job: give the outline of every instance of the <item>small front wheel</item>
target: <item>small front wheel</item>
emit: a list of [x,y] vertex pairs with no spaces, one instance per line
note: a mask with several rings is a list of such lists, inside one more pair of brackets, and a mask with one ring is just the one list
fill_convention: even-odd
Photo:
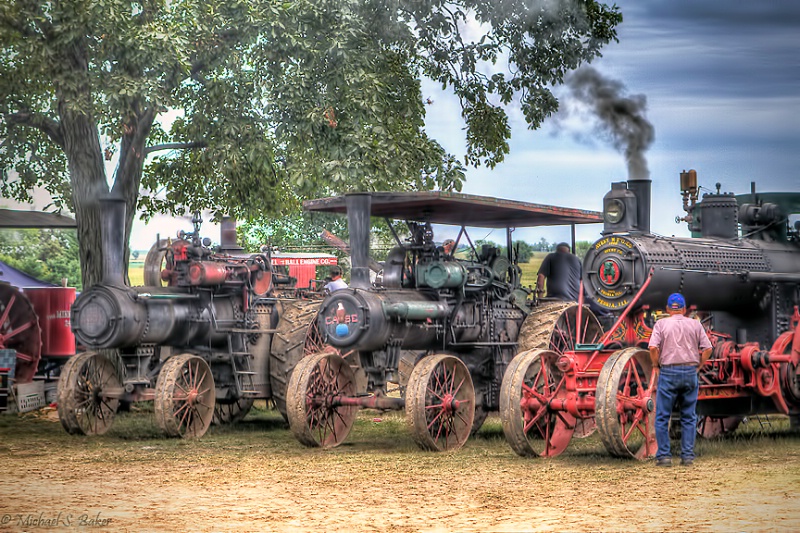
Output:
[[324,352],[314,354],[301,359],[294,368],[288,383],[287,408],[288,419],[292,432],[299,441],[307,446],[329,448],[337,446],[347,437],[353,425],[358,410],[357,406],[341,404],[338,400],[356,396],[356,387],[354,374],[350,365],[338,354]]
[[95,352],[84,352],[69,359],[62,369],[57,390],[57,407],[59,418],[63,427],[69,434],[98,435],[104,434],[112,425],[119,405],[119,400],[103,395],[110,389],[121,390],[121,382],[114,366],[105,356]]
[[215,385],[209,365],[203,358],[190,354],[179,354],[169,358],[160,371],[157,382],[154,410],[158,425],[167,436],[186,438],[202,437],[210,425],[214,415],[215,401]]
[[455,450],[461,448],[469,437],[473,425],[475,413],[475,391],[469,370],[461,360],[453,356],[441,354],[424,357],[414,368],[410,376],[406,393],[406,423],[416,443],[423,449],[434,451]]

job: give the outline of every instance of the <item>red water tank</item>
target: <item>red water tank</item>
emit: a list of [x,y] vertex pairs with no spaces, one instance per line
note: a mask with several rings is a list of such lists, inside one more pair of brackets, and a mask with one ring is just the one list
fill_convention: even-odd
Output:
[[25,288],[24,291],[30,300],[39,319],[40,326],[42,330],[42,356],[63,357],[71,356],[76,353],[75,344],[75,338],[70,326],[70,309],[76,298],[76,289],[68,287],[46,287],[42,288]]

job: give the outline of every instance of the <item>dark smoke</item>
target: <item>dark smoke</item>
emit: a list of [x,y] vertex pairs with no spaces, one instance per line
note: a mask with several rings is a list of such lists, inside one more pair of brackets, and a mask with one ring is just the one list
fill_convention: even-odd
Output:
[[623,96],[625,88],[621,82],[604,77],[592,67],[584,67],[567,76],[565,83],[569,89],[573,98],[589,106],[600,121],[599,127],[611,135],[614,146],[624,152],[628,168],[628,179],[649,179],[649,171],[644,153],[654,141],[654,127],[645,117],[647,98],[643,95]]

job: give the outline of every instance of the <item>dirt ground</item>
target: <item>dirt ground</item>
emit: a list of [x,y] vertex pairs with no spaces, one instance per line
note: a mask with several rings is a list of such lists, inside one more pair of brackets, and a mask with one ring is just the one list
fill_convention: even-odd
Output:
[[88,529],[95,531],[361,531],[400,532],[423,531],[800,531],[800,438],[780,429],[698,445],[698,459],[694,467],[655,468],[654,464],[609,458],[596,436],[581,441],[559,457],[547,460],[518,458],[504,441],[499,422],[490,418],[482,432],[458,452],[440,454],[419,452],[405,431],[401,416],[363,412],[347,442],[334,450],[307,449],[297,444],[274,411],[252,416],[236,427],[212,429],[202,440],[186,441],[160,438],[146,414],[132,415],[116,424],[107,436],[86,438],[66,435],[57,422],[6,415],[0,425],[0,457],[4,474],[0,479],[0,531],[25,531]]

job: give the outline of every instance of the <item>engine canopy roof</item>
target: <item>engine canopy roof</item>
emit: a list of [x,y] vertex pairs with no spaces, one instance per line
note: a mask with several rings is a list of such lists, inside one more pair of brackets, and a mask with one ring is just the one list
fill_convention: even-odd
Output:
[[[377,192],[352,194],[368,194],[371,198],[371,216],[402,220],[440,224],[494,228],[546,226],[599,223],[603,220],[600,212],[458,193],[439,191],[424,191],[422,192]],[[302,206],[309,211],[340,213],[347,213],[346,196],[340,196],[304,201]]]

